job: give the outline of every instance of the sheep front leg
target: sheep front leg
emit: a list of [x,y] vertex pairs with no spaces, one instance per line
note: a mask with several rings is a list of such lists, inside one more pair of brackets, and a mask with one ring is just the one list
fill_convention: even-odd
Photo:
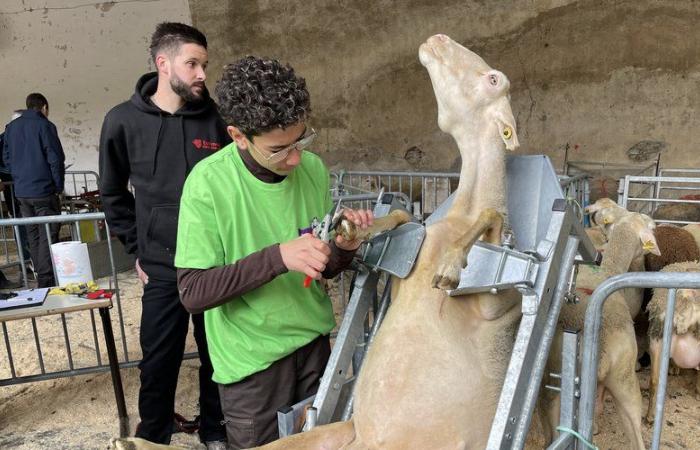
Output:
[[[466,227],[466,231],[457,240],[454,244],[449,244],[441,263],[432,280],[432,286],[441,289],[455,289],[459,283],[459,276],[461,269],[467,265],[467,254],[475,242],[483,235],[485,235],[485,240],[490,243],[496,244],[500,244],[501,235],[504,221],[503,216],[498,212],[491,208],[483,210],[474,224]],[[449,216],[444,220],[450,220]]]
[[372,225],[365,229],[358,228],[354,223],[344,218],[336,228],[336,232],[342,235],[345,240],[352,241],[359,239],[365,241],[377,233],[393,229],[400,225],[411,221],[411,215],[405,211],[396,209],[386,216],[375,218]]

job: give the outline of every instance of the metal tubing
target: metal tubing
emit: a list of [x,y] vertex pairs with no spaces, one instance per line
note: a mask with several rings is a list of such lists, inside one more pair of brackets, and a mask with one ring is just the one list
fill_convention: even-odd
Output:
[[94,310],[91,309],[90,312],[91,323],[93,332],[93,336],[95,347],[97,366],[102,365],[100,350],[99,343],[96,326],[94,314]]
[[46,374],[41,348],[36,321],[36,320],[33,316],[31,319],[34,336],[35,340],[35,344],[40,365],[40,369],[42,374]]
[[[58,284],[58,276],[56,268],[54,264],[53,263],[53,255],[51,249],[52,243],[50,229],[50,224],[48,223],[44,223],[45,233],[46,231],[47,242],[49,250],[49,254],[51,255],[51,264],[54,277],[54,282]],[[64,320],[64,329],[65,327],[65,318]]]
[[70,370],[74,370],[74,366],[72,357],[72,353],[68,333],[66,320],[65,313],[61,313],[61,318],[63,329],[68,361]]
[[560,407],[560,425],[570,429],[575,429],[575,414],[576,402],[578,395],[576,372],[578,340],[579,335],[577,331],[567,331],[563,332],[562,357],[562,363]]
[[[24,287],[26,288],[28,287],[27,270],[25,262],[25,258],[23,250],[23,246],[21,242],[20,234],[18,225],[13,225],[14,232],[19,256],[21,271],[24,283]],[[8,257],[9,260],[9,254]]]
[[[659,450],[661,433],[663,424],[663,417],[665,402],[667,384],[671,342],[673,331],[673,321],[675,309],[676,297],[676,289],[669,289],[664,323],[662,348],[661,357],[661,364],[659,368],[659,383],[657,387],[655,403],[655,417],[651,450]],[[653,401],[650,397],[649,402]]]
[[105,343],[109,360],[111,374],[115,395],[120,425],[120,437],[125,437],[129,435],[129,420],[126,407],[122,382],[119,367],[110,316],[109,308],[99,308],[99,310],[105,335]]
[[15,367],[14,366],[9,336],[5,322],[2,322],[2,326],[7,353],[10,369],[12,379],[16,377]]
[[108,253],[109,253],[110,263],[112,270],[112,278],[114,281],[115,298],[119,320],[124,357],[124,361],[129,362],[129,357],[127,345],[123,314],[122,309],[120,292],[116,267],[114,260],[114,255],[112,246],[112,242],[110,234],[109,226],[106,220],[104,221],[107,239]]
[[522,410],[530,413],[520,418],[514,435],[512,448],[517,449],[524,448],[526,438],[528,433],[536,399],[539,392],[540,384],[544,371],[552,340],[557,328],[557,322],[565,294],[568,290],[569,278],[568,274],[572,270],[575,258],[578,250],[579,238],[575,236],[569,236],[561,260],[560,272],[552,299],[543,334],[541,340],[544,344],[536,354],[528,386],[524,397]]
[[612,277],[601,283],[591,296],[586,312],[584,330],[584,338],[582,352],[581,389],[581,397],[579,405],[579,432],[585,439],[590,441],[592,437],[593,420],[597,379],[601,318],[604,302],[615,291],[626,288],[648,287],[653,288],[685,288],[696,289],[700,288],[700,273],[631,272]]
[[77,220],[81,221],[86,220],[105,220],[105,215],[101,212],[97,213],[90,213],[72,214],[58,215],[44,216],[13,218],[4,219],[0,220],[0,226],[29,225],[39,225],[51,223],[59,223],[72,222]]
[[561,433],[553,442],[551,445],[547,447],[547,450],[567,450],[571,448],[575,443],[574,439],[572,435],[568,433]]

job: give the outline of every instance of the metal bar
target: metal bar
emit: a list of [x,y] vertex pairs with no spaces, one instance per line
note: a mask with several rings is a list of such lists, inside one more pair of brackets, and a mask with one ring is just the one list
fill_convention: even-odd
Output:
[[70,369],[73,370],[74,366],[72,357],[72,353],[68,333],[66,320],[65,313],[60,313],[63,329],[68,360]]
[[628,175],[631,182],[640,183],[653,183],[662,182],[679,183],[700,184],[700,178],[692,177],[682,177],[642,176]]
[[21,240],[19,229],[19,225],[13,225],[13,230],[14,230],[19,257],[19,264],[20,264],[24,287],[26,288],[28,287],[27,268],[25,262],[25,257]]
[[2,321],[2,326],[3,332],[6,348],[10,369],[12,379],[16,377],[16,374],[12,354],[8,331],[7,330],[6,323]]
[[676,289],[669,289],[664,323],[661,362],[659,369],[659,383],[657,387],[655,403],[655,417],[651,450],[659,450],[661,434],[663,425],[663,418],[668,377],[668,369],[669,365],[671,341],[673,332],[673,327],[676,298]]
[[347,175],[364,176],[399,176],[432,177],[436,176],[438,177],[455,178],[459,178],[460,174],[459,172],[411,172],[389,171],[344,171],[343,173]]
[[[522,407],[532,394],[527,391],[534,385],[538,390],[544,367],[537,366],[534,356],[544,340],[545,323],[549,322],[549,315],[556,286],[561,282],[558,275],[564,253],[569,251],[572,242],[568,239],[572,225],[575,221],[571,206],[565,206],[563,210],[553,210],[545,238],[538,246],[537,252],[542,260],[535,285],[528,296],[523,295],[523,314],[500,396],[496,413],[491,426],[487,448],[493,450],[497,449],[516,448],[512,446],[514,437],[520,428],[519,423],[530,422],[532,411]],[[568,283],[568,275],[565,279]]]
[[120,437],[125,437],[129,435],[129,420],[127,412],[119,366],[109,312],[109,308],[99,308],[99,313],[101,317],[102,321],[105,338],[105,343],[109,360],[111,374],[115,395],[120,425]]
[[521,410],[523,411],[515,431],[512,448],[521,449],[525,447],[525,440],[530,427],[531,419],[550,348],[553,337],[556,332],[558,319],[564,296],[568,289],[569,281],[569,274],[573,268],[574,260],[578,251],[579,238],[575,236],[568,236],[566,246],[562,255],[556,287],[552,298],[543,333],[540,341],[539,350],[534,356],[535,360],[532,366]]
[[561,433],[546,450],[568,450],[572,448],[575,444],[574,438],[571,434],[567,433]]
[[371,292],[376,289],[378,274],[361,266],[356,276],[352,292],[345,316],[341,324],[336,341],[320,383],[313,405],[318,409],[318,425],[329,423],[337,405],[342,386],[347,376],[347,370],[355,348],[355,344],[361,339],[364,331],[364,321],[371,302]]
[[[643,201],[651,203],[674,203],[695,204],[700,204],[700,200],[671,199],[661,199],[645,197],[627,197],[627,201]],[[692,189],[695,190],[697,189]]]
[[36,348],[40,366],[41,373],[44,374],[46,373],[41,348],[36,321],[33,316],[31,319]]
[[105,216],[103,212],[99,212],[95,213],[67,214],[60,215],[42,216],[1,219],[0,226],[17,225],[39,225],[53,223],[61,223],[86,220],[105,220]]
[[603,306],[608,297],[614,292],[621,289],[642,287],[657,288],[685,288],[696,289],[700,288],[700,273],[670,273],[631,272],[609,278],[599,285],[590,298],[586,312],[582,353],[581,386],[581,396],[579,406],[579,432],[585,439],[590,441],[592,437],[593,420],[596,393],[601,319]]
[[52,270],[54,277],[54,282],[58,284],[58,276],[56,268],[54,264],[53,263],[53,256],[51,251],[52,239],[51,241],[50,224],[48,223],[44,223],[44,226],[46,234],[47,240],[47,244],[49,249],[49,253],[51,256],[51,262]]
[[94,314],[94,310],[90,310],[91,325],[92,325],[93,336],[95,347],[97,365],[102,365],[100,350],[99,343],[96,326]]
[[[562,355],[562,364],[560,406],[560,425],[570,429],[575,429],[575,415],[577,403],[577,399],[580,393],[577,388],[578,382],[576,375],[578,340],[578,331],[565,330],[563,334]],[[567,436],[570,434],[566,433],[563,435]],[[573,446],[567,448],[573,449]]]

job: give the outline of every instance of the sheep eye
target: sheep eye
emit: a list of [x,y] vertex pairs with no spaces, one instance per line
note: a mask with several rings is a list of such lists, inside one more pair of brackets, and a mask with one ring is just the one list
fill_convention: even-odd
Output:
[[488,77],[491,84],[491,85],[496,86],[498,83],[498,77],[494,74],[490,74]]
[[512,129],[509,127],[505,127],[502,133],[503,137],[507,140],[511,138],[512,136]]

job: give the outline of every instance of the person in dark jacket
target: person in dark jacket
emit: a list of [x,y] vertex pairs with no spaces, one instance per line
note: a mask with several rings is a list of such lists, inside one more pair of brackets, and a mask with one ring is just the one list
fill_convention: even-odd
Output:
[[[3,147],[3,161],[12,176],[14,184],[14,193],[19,202],[22,217],[50,216],[60,214],[60,205],[59,194],[63,193],[65,171],[64,164],[65,158],[62,146],[55,125],[48,120],[49,107],[47,99],[41,93],[31,93],[26,98],[26,109],[20,117],[8,124],[5,133]],[[49,287],[55,284],[48,239],[44,225],[32,225],[27,227],[29,244],[37,277],[38,287]],[[50,237],[52,242],[58,242],[60,224],[50,224]]]
[[[179,205],[185,179],[195,164],[229,143],[231,139],[205,86],[205,71],[208,60],[206,37],[199,31],[187,25],[176,23],[160,23],[152,36],[150,50],[157,72],[141,76],[130,100],[114,107],[105,117],[101,133],[99,153],[100,192],[108,224],[124,245],[127,252],[136,254],[136,271],[144,286],[140,334],[141,348],[139,410],[141,420],[135,435],[156,443],[170,443],[174,417],[174,404],[178,375],[184,351],[190,315],[180,303],[174,261]],[[200,360],[200,438],[210,448],[225,448],[225,433],[217,388],[211,379],[213,370],[208,354],[202,314],[194,314],[192,318]],[[134,188],[134,196],[129,189],[129,181]]]

